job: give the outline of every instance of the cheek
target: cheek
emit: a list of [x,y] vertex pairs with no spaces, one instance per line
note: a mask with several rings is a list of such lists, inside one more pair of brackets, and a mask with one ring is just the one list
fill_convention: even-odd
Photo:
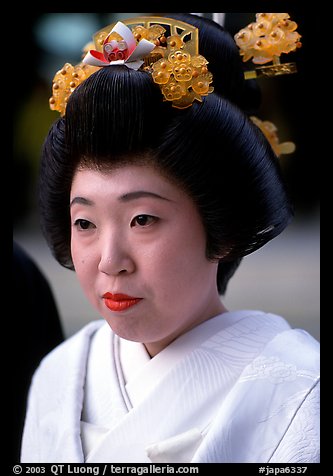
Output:
[[177,233],[170,235],[154,249],[150,256],[145,257],[146,269],[150,274],[150,282],[154,284],[156,290],[161,298],[169,300],[169,305],[180,296],[188,296],[194,289],[193,293],[197,292],[196,282],[199,278],[201,284],[210,269],[211,265],[206,258],[206,242],[204,233],[200,227],[197,229],[192,226],[191,229],[193,233],[188,233],[186,229],[182,229]]
[[79,281],[84,291],[89,295],[93,288],[94,279],[96,275],[97,267],[96,261],[93,256],[85,251],[76,243],[72,242],[71,246],[71,250],[72,258],[76,274]]

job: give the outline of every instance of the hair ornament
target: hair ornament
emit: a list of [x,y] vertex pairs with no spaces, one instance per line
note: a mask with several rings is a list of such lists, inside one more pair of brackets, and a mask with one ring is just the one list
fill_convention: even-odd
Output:
[[49,101],[51,110],[58,110],[63,117],[69,96],[79,84],[101,67],[107,67],[117,65],[122,65],[135,70],[142,69],[151,74],[153,81],[160,86],[164,101],[170,101],[173,107],[181,109],[189,107],[196,100],[201,102],[203,97],[215,90],[211,85],[213,78],[207,67],[208,61],[198,52],[198,28],[181,21],[164,17],[135,17],[109,26],[97,32],[93,37],[95,50],[86,45],[84,59],[76,67],[67,62],[62,69],[57,72],[53,80],[53,94]]
[[[298,26],[296,22],[292,21],[288,13],[256,13],[256,21],[251,23],[246,27],[240,30],[234,37],[236,43],[240,50],[240,54],[243,58],[244,63],[250,60],[257,66],[254,71],[245,71],[245,79],[251,79],[262,76],[269,77],[273,77],[279,75],[297,73],[296,63],[280,63],[280,57],[282,53],[287,54],[294,51],[301,46],[301,36],[296,30]],[[271,65],[261,66],[271,62]]]
[[255,116],[250,116],[250,118],[255,125],[260,128],[263,133],[270,144],[277,157],[280,157],[281,155],[293,153],[295,151],[296,147],[294,143],[289,141],[280,143],[280,141],[277,133],[278,130],[274,123],[268,121],[264,121]]
[[144,58],[155,48],[155,44],[143,38],[137,44],[137,42],[131,30],[124,24],[120,22],[117,22],[108,35],[104,39],[102,45],[102,52],[95,50],[89,50],[82,62],[89,65],[102,67],[107,66],[120,65],[124,64],[128,67],[136,70],[140,68],[144,62]]
[[82,83],[86,78],[99,69],[100,68],[81,63],[73,67],[70,63],[66,63],[54,76],[52,90],[52,95],[49,101],[50,109],[60,112],[62,117],[65,113],[67,102],[70,95],[78,85]]

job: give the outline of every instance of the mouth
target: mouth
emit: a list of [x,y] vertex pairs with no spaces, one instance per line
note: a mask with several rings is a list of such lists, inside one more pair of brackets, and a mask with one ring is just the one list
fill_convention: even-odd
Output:
[[125,294],[113,294],[108,292],[103,295],[104,302],[107,308],[115,312],[119,312],[124,311],[132,307],[140,302],[142,298],[133,297]]

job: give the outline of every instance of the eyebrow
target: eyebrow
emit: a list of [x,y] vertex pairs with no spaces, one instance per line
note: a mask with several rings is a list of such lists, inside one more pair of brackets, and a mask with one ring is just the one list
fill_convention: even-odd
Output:
[[155,198],[161,200],[172,201],[169,199],[161,196],[155,193],[147,191],[143,191],[139,190],[141,191],[136,191],[127,193],[119,197],[120,202],[126,202],[134,200],[141,198],[148,197]]
[[78,196],[74,198],[73,198],[70,203],[70,207],[77,203],[77,204],[81,204],[91,206],[95,205],[93,201],[83,197]]
[[[148,197],[149,197],[161,200],[172,201],[155,193],[147,191],[133,191],[135,192],[130,192],[120,196],[118,200],[122,202],[127,202],[141,198]],[[89,206],[94,206],[94,202],[91,200],[83,197],[77,196],[72,199],[70,203],[70,207],[74,205],[75,204],[81,204]]]

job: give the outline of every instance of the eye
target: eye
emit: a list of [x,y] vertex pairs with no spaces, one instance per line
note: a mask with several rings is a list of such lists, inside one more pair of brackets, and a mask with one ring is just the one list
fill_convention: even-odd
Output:
[[84,219],[78,219],[74,222],[74,226],[78,228],[78,230],[82,230],[80,231],[87,230],[93,228],[95,228],[95,225],[89,221]]
[[155,223],[158,219],[159,218],[150,215],[142,214],[144,215],[139,215],[134,218],[131,223],[131,227],[139,226],[140,227],[147,227]]

